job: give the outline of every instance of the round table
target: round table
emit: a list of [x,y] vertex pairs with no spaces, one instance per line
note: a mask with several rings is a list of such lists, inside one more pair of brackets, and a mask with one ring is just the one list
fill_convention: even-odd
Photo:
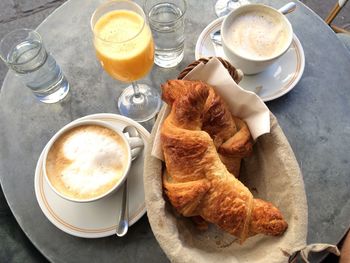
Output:
[[[61,127],[75,119],[90,114],[103,112],[117,113],[113,97],[117,96],[125,85],[111,78],[104,72],[96,59],[92,43],[92,34],[89,25],[91,14],[102,1],[71,0],[62,5],[39,26],[38,31],[42,34],[45,45],[62,67],[71,87],[68,97],[59,103],[49,105],[36,101],[29,90],[25,88],[12,72],[9,72],[3,84],[0,100],[0,178],[4,193],[11,209],[21,227],[36,247],[51,261],[66,262],[88,261],[93,262],[107,262],[113,260],[120,262],[162,262],[167,261],[152,233],[146,215],[131,228],[125,238],[108,237],[97,239],[85,239],[71,236],[61,231],[49,222],[41,211],[36,200],[34,190],[34,173],[37,160],[46,143]],[[347,71],[350,67],[350,55],[328,26],[314,13],[302,4],[297,2],[297,10],[288,16],[298,37],[303,45],[306,61],[304,75],[296,87],[286,95],[266,104],[276,116],[294,151],[303,173],[309,209],[308,243],[337,243],[348,229],[350,217],[349,164],[350,134],[350,94],[349,90],[350,76]],[[186,20],[186,42],[185,57],[181,64],[171,69],[164,69],[154,66],[151,74],[143,81],[159,89],[159,84],[168,79],[175,78],[181,69],[194,60],[194,49],[197,38],[206,25],[216,18],[213,7],[215,0],[209,1],[188,1]],[[289,1],[266,0],[261,2],[279,7]]]

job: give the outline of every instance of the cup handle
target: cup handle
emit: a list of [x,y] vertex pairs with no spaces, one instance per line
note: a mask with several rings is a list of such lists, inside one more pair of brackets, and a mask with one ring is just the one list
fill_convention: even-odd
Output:
[[135,127],[130,125],[131,126],[126,126],[123,130],[123,132],[129,144],[131,152],[131,159],[133,160],[137,158],[137,157],[140,153],[144,145],[144,142],[140,136],[136,128]]
[[144,144],[143,140],[139,137],[128,137],[127,140],[129,144],[130,147],[132,160],[133,160],[138,156],[142,149],[144,145]]

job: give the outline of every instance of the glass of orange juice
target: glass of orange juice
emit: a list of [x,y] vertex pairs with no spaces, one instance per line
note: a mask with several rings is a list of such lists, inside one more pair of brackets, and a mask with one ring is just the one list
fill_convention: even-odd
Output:
[[121,94],[118,99],[118,108],[120,113],[139,122],[147,121],[155,116],[159,110],[161,104],[161,100],[158,91],[144,84],[138,84],[136,81],[142,78],[149,73],[152,68],[154,61],[154,44],[151,31],[147,22],[146,17],[141,7],[132,1],[126,0],[114,0],[106,2],[96,9],[91,18],[91,26],[94,36],[94,45],[97,57],[105,71],[114,78],[123,82],[132,83]]

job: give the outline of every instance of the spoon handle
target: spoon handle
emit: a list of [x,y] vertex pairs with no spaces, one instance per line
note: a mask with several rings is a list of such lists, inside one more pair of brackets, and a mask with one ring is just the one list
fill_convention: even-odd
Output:
[[118,237],[122,237],[123,236],[127,233],[128,229],[128,213],[127,194],[127,181],[126,179],[122,186],[122,204],[119,216],[117,223],[117,227],[116,234]]
[[280,8],[279,10],[278,8],[278,11],[285,15],[292,12],[296,9],[296,4],[294,2],[290,2]]

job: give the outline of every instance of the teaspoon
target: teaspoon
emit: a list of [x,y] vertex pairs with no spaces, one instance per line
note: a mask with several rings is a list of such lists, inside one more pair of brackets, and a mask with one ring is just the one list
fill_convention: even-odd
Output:
[[[120,212],[117,223],[116,235],[119,237],[122,237],[127,233],[129,225],[128,212],[128,208],[127,189],[127,177],[124,182],[121,189],[122,193],[122,198],[121,203],[122,201]],[[129,135],[129,138],[136,137],[140,137],[135,127],[131,126],[127,126],[123,129],[123,133]],[[132,161],[133,161],[137,158],[141,151],[141,147],[137,147],[137,148],[132,149]]]

